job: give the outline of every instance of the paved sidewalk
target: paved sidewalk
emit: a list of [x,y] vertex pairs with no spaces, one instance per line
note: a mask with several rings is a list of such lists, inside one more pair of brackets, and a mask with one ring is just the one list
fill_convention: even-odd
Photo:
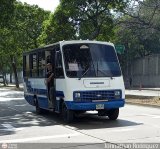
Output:
[[20,83],[19,85],[19,89],[18,87],[17,89],[15,84],[9,84],[6,86],[5,86],[2,84],[0,84],[0,89],[6,89],[11,90],[15,90],[19,91],[17,90],[23,91],[23,83]]
[[136,89],[138,90],[134,89],[132,90],[130,89],[128,90],[127,88],[125,91],[126,96],[127,95],[141,96],[156,97],[160,97],[160,90],[156,89],[146,89],[148,90],[144,89],[140,90]]

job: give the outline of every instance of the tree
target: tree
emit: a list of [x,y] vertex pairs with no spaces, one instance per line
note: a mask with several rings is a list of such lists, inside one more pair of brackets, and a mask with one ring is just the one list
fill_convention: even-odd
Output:
[[42,25],[44,21],[48,19],[50,12],[48,11],[46,11],[40,8],[36,5],[32,5],[32,6],[26,3],[23,4],[19,2],[18,2],[14,5],[16,6],[14,18],[13,25],[13,29],[18,31],[18,37],[16,38],[19,38],[19,45],[23,50],[21,51],[26,51],[34,48],[38,48],[39,46],[38,42],[38,38],[40,35],[42,31]]
[[1,0],[0,3],[0,36],[1,34],[0,39],[0,43],[3,43],[1,44],[0,45],[0,74],[2,74],[4,79],[4,85],[6,85],[6,72],[8,68],[9,67],[5,67],[5,66],[7,62],[7,56],[5,56],[4,51],[3,52],[2,48],[4,44],[3,36],[6,32],[6,27],[9,28],[10,26],[10,21],[12,17],[14,10],[14,4],[15,0]]
[[[160,0],[150,0],[140,1],[141,0],[137,1],[139,2],[133,10],[133,7],[129,7],[129,8],[126,13],[125,16],[119,19],[118,22],[119,31],[121,31],[117,34],[117,38],[120,34],[119,34],[120,32],[122,37],[123,36],[125,37],[129,30],[129,36],[133,38],[130,40],[134,40],[132,41],[128,41],[134,43],[130,50],[135,50],[135,54],[134,57],[143,57],[152,53],[158,52],[160,47],[160,27],[159,29],[160,23],[160,18],[159,14],[160,10]],[[126,39],[129,40],[129,38]],[[136,46],[136,50],[135,48]]]
[[9,24],[9,22],[12,17],[12,15],[14,11],[14,4],[15,0],[0,0],[0,28],[5,27],[3,26],[8,26]]
[[[78,1],[72,0],[61,0],[59,6],[56,11],[50,18],[48,22],[45,22],[44,26],[44,30],[42,35],[41,38],[42,41],[46,41],[46,43],[49,43],[57,41],[60,39],[66,40],[71,39],[89,39],[106,40],[108,41],[113,34],[113,21],[114,15],[113,10],[114,12],[119,11],[123,11],[123,10],[126,6],[128,0],[123,1],[123,0],[119,1],[115,0],[110,1],[102,0],[76,0]],[[59,33],[61,37],[56,37]]]
[[43,26],[43,31],[39,38],[39,42],[42,44],[49,44],[60,41],[65,40],[77,39],[76,38],[76,32],[72,23],[68,21],[68,17],[66,11],[61,8],[63,7],[59,6],[56,10],[55,13],[50,15],[49,20],[44,21]]
[[129,69],[132,63],[135,59],[136,58],[140,58],[149,55],[153,53],[159,53],[160,45],[160,32],[159,28],[160,24],[160,18],[159,14],[160,8],[160,1],[158,0],[146,0],[142,1],[138,0],[134,0],[137,2],[135,4],[132,0],[132,2],[125,11],[125,15],[121,15],[116,21],[116,26],[114,30],[115,32],[114,43],[120,43],[124,45],[125,45],[126,49],[125,54],[120,56],[122,65],[126,73],[126,69],[127,71],[127,75],[131,75],[129,73]]
[[[15,8],[12,19],[10,21],[10,25],[0,29],[1,35],[0,45],[1,55],[0,54],[1,59],[5,57],[5,65],[9,67],[10,66],[12,66],[12,69],[15,75],[16,86],[18,89],[19,85],[17,73],[17,68],[22,67],[22,54],[24,51],[28,51],[29,49],[36,48],[40,45],[38,45],[38,40],[37,40],[40,34],[41,34],[43,21],[48,18],[50,12],[45,11],[37,6],[33,5],[34,6],[31,6],[27,4],[23,4],[19,2],[15,2],[14,5]],[[8,59],[10,62],[10,64],[8,64]]]

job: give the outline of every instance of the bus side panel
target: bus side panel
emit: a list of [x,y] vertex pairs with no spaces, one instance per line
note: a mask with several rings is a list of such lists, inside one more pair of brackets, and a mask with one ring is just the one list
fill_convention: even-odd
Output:
[[25,100],[31,105],[35,106],[34,101],[34,99],[33,101],[34,97],[33,94],[24,94]]
[[23,82],[24,88],[24,97],[25,99],[29,104],[34,106],[35,104],[34,103],[34,99],[33,101],[34,97],[34,96],[32,92],[31,93],[31,89],[32,91],[30,83],[28,80],[29,79],[24,78],[24,84]]
[[40,108],[47,109],[48,109],[48,101],[47,97],[43,96],[37,96],[38,103]]
[[34,98],[36,98],[38,102],[40,108],[43,108],[48,109],[48,102],[47,91],[46,87],[44,83],[44,78],[28,78],[30,79],[25,79],[24,82],[24,90],[25,98],[29,104],[34,105],[35,105],[34,102]]
[[60,105],[61,107],[60,101],[63,100],[64,100],[65,96],[64,92],[65,94],[67,92],[66,89],[66,83],[65,79],[61,78],[63,79],[56,79],[56,111],[59,112],[60,112],[60,107],[61,109]]

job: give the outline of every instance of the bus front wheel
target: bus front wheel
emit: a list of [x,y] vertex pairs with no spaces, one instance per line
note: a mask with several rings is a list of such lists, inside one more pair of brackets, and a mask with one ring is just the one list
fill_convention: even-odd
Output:
[[108,114],[107,114],[110,120],[116,120],[118,118],[119,114],[119,108],[115,109],[112,109],[108,111]]
[[62,117],[64,121],[65,122],[69,123],[73,121],[74,116],[74,112],[73,111],[68,109],[65,103],[63,101],[62,108]]

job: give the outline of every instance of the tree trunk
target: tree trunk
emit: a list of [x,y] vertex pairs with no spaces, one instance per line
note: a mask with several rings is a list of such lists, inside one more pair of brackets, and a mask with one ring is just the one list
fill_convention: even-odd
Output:
[[6,72],[4,72],[4,76],[5,86],[9,84],[8,83],[6,76]]
[[15,78],[15,83],[17,88],[19,88],[19,82],[18,78],[16,65],[14,59],[14,57],[13,56],[9,56],[11,57],[11,60],[13,71]]
[[12,83],[12,72],[10,72],[10,83]]
[[5,87],[6,85],[6,80],[5,82],[4,72],[3,75],[3,83]]
[[[12,72],[13,69],[11,65],[10,68],[10,83],[14,82],[12,80],[13,70]],[[12,62],[12,61],[11,60],[11,62]]]

